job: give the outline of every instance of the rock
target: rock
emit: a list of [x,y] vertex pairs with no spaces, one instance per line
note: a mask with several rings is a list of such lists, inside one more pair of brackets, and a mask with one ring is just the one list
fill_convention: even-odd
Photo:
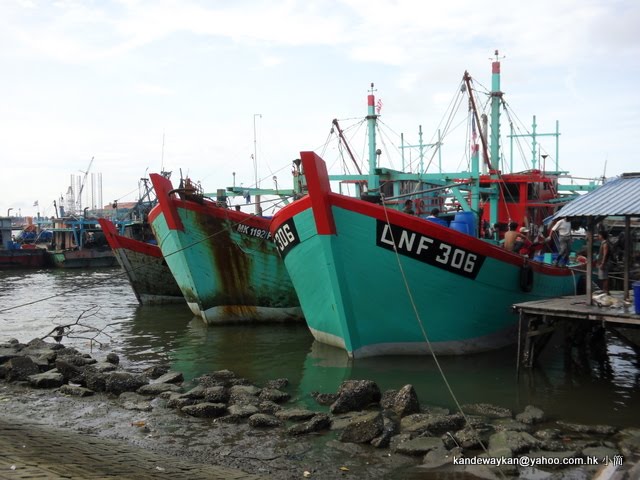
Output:
[[17,357],[9,359],[5,364],[6,368],[5,379],[10,382],[15,381],[27,381],[29,376],[37,374],[41,372],[35,362],[29,357]]
[[531,435],[525,432],[505,431],[501,431],[490,436],[489,443],[489,456],[494,457],[506,457],[510,458],[514,455],[527,452],[532,449],[540,446],[540,441]]
[[368,443],[383,433],[383,415],[379,412],[369,412],[364,415],[360,416],[349,423],[338,438],[338,440],[342,442],[363,443]]
[[379,436],[375,438],[369,443],[376,448],[386,448],[390,445],[391,438],[399,432],[399,424],[394,418],[390,418],[387,416],[383,416],[383,427],[382,432]]
[[249,425],[255,428],[271,428],[280,426],[282,423],[279,419],[272,415],[268,415],[263,413],[257,413],[250,416],[248,420]]
[[72,364],[78,367],[84,367],[98,363],[95,359],[86,357],[78,353],[74,354],[66,354],[62,355],[59,351],[56,358],[57,359],[63,359]]
[[97,371],[104,373],[113,372],[111,371],[116,371],[118,367],[114,364],[109,362],[98,362],[94,364],[92,364],[92,368],[93,368]]
[[[426,414],[433,415],[445,416],[451,413],[449,409],[447,408],[431,405],[421,405],[421,412]],[[467,418],[471,418],[471,416],[467,415]]]
[[225,387],[221,386],[214,386],[206,388],[199,386],[198,388],[203,388],[203,397],[207,402],[218,403],[224,403],[228,402],[229,398],[229,391]]
[[28,379],[30,385],[35,388],[58,388],[64,384],[64,376],[58,372],[54,369],[44,373],[41,373],[29,376]]
[[183,382],[184,378],[182,372],[168,372],[154,380],[154,383],[169,383],[174,384]]
[[84,386],[96,392],[104,392],[106,388],[106,374],[98,371],[89,365],[88,367],[84,369],[83,382]]
[[640,452],[640,436],[628,436],[618,442],[618,447],[621,451],[624,456],[627,457]]
[[609,435],[615,434],[617,431],[616,427],[605,425],[588,425],[578,424],[561,421],[557,421],[556,423],[562,430],[578,433]]
[[20,350],[20,354],[24,356],[29,356],[35,358],[53,353],[53,359],[55,359],[55,350],[59,350],[60,348],[59,344],[45,342],[45,341],[38,338],[32,340],[25,346]]
[[464,449],[474,449],[481,448],[481,441],[485,441],[488,434],[494,430],[486,427],[479,429],[466,426],[463,428],[453,433],[451,436],[447,434],[443,435],[442,439],[445,446],[453,448],[456,446],[462,447]]
[[479,415],[491,418],[513,418],[513,412],[509,409],[494,405],[485,403],[477,403],[475,404],[468,404],[461,407],[465,414]]
[[105,391],[111,393],[118,395],[124,392],[133,392],[135,391],[147,383],[147,379],[141,375],[137,375],[127,372],[111,372],[106,376],[105,385]]
[[381,396],[380,404],[382,408],[390,410],[393,409],[394,403],[399,390],[390,389],[383,392]]
[[320,393],[315,391],[310,393],[311,395],[319,405],[329,406],[337,400],[338,395],[334,393]]
[[[167,408],[179,409],[180,410],[184,407],[194,405],[197,400],[189,397],[184,397],[184,395],[173,394],[173,396],[169,398],[166,404]],[[211,403],[213,402],[208,402]]]
[[234,384],[234,381],[238,379],[238,378],[234,372],[227,370],[219,370],[202,376],[195,379],[201,385],[205,387],[218,386],[224,386],[228,387]]
[[142,373],[143,375],[151,379],[156,379],[168,372],[170,370],[170,366],[165,364],[155,365],[146,369]]
[[273,415],[277,412],[283,409],[282,408],[281,406],[271,401],[261,401],[257,406],[260,412],[266,414]]
[[94,395],[94,391],[90,390],[90,389],[78,386],[65,384],[67,385],[62,385],[59,389],[60,393],[65,395],[83,397]]
[[453,463],[454,458],[461,458],[463,455],[462,448],[458,447],[448,450],[446,448],[439,446],[429,451],[424,457],[423,464],[418,468],[432,469],[439,468]]
[[459,430],[464,424],[464,418],[461,414],[447,415],[438,415],[422,414],[418,413],[407,416],[401,419],[401,431],[411,433],[420,434],[427,432],[433,434]]
[[[183,393],[183,397],[188,398],[199,399],[203,399],[205,396],[205,387],[201,386],[202,385],[198,385],[187,391],[188,392]],[[215,403],[219,403],[217,402],[212,402]]]
[[228,414],[234,417],[239,418],[246,418],[258,413],[259,411],[257,407],[252,405],[232,405],[228,407]]
[[188,405],[181,408],[181,411],[186,414],[191,416],[205,418],[215,418],[223,416],[227,413],[227,408],[225,404],[217,403],[205,402],[193,405]]
[[152,383],[150,384],[146,384],[140,387],[136,392],[142,395],[149,395],[156,396],[164,392],[171,392],[180,393],[184,390],[181,387],[170,383]]
[[270,380],[266,382],[264,387],[266,388],[270,388],[278,390],[285,388],[289,385],[289,380],[286,378],[277,378],[279,379]]
[[118,355],[112,352],[108,354],[106,358],[106,362],[110,363],[114,365],[119,365],[120,361],[120,359]]
[[277,403],[283,403],[289,400],[291,396],[287,393],[276,389],[270,388],[264,388],[259,395],[260,400],[271,401]]
[[256,406],[262,401],[256,396],[243,393],[233,393],[229,395],[228,404],[248,405],[252,405]]
[[611,460],[615,455],[619,455],[620,453],[618,450],[602,446],[596,447],[588,447],[583,449],[581,453],[585,457],[594,459],[598,459],[598,464],[603,464],[607,460]]
[[516,420],[524,424],[531,425],[545,421],[545,416],[544,412],[540,409],[536,407],[531,405],[527,405],[522,413],[516,414]]
[[543,441],[552,440],[558,440],[561,436],[561,431],[558,429],[554,429],[548,428],[550,429],[544,429],[536,431],[533,435],[537,438]]
[[496,431],[504,430],[519,431],[530,431],[531,427],[519,421],[515,420],[511,418],[498,418],[491,422]]
[[401,388],[397,393],[393,402],[391,409],[401,417],[420,412],[420,406],[416,391],[412,385],[408,384]]
[[338,393],[338,398],[330,407],[331,413],[337,414],[352,411],[362,410],[373,403],[379,403],[381,396],[379,388],[375,382],[368,380],[348,380],[341,383]]
[[55,362],[55,367],[63,376],[66,382],[79,383],[83,383],[84,370],[81,368],[67,361],[64,357],[62,358],[58,357]]
[[329,429],[331,422],[329,415],[323,413],[319,413],[314,415],[311,419],[306,422],[300,424],[294,425],[287,430],[287,433],[294,436],[316,432],[321,430],[325,430]]
[[262,390],[258,387],[251,385],[235,385],[230,387],[229,391],[231,396],[237,396],[235,397],[244,396],[259,396]]
[[438,448],[444,448],[444,446],[441,439],[436,437],[417,437],[407,441],[398,443],[394,448],[393,452],[414,456],[423,455],[432,450]]
[[316,415],[316,412],[310,410],[302,409],[284,409],[279,411],[275,414],[278,419],[285,421],[302,421],[310,419]]

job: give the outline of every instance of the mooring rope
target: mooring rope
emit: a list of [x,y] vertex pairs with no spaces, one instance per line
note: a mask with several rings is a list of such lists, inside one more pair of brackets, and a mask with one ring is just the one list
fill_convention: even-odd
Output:
[[[486,454],[490,453],[482,440],[478,432],[469,421],[468,417],[463,410],[456,396],[432,347],[417,307],[410,287],[397,249],[395,240],[388,215],[387,208],[383,201],[382,205],[393,244],[393,248],[396,258],[401,276],[411,304],[416,319],[432,357],[449,393],[455,404],[457,409],[465,420],[465,423],[477,437],[479,444]],[[505,474],[498,470],[502,478],[506,478]]]

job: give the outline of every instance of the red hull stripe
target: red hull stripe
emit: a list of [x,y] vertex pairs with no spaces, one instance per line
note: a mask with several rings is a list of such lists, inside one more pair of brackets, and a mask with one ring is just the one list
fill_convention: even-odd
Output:
[[[393,209],[383,207],[379,205],[331,192],[320,193],[315,199],[309,195],[280,210],[274,217],[271,227],[272,234],[285,222],[307,209],[312,207],[319,235],[325,226],[321,226],[318,219],[330,218],[333,230],[329,234],[335,234],[336,229],[330,207],[334,206],[348,210],[386,222],[388,217],[390,223],[440,240],[448,243],[452,242],[451,235],[455,236],[455,245],[499,261],[519,266],[523,266],[526,260],[522,255],[506,251],[502,247],[491,244],[483,240],[456,232],[449,228],[408,215]],[[302,156],[306,180],[309,186],[309,192],[313,193],[311,186],[320,183],[316,173],[318,169],[311,168],[305,163],[305,156],[312,156],[308,161],[315,165],[317,159],[323,164],[326,175],[326,166],[323,160],[313,153],[303,152]],[[567,276],[572,274],[570,270],[536,262],[530,262],[531,270],[554,276]],[[326,184],[329,185],[327,176]]]
[[160,248],[156,245],[151,244],[119,235],[115,226],[112,222],[106,219],[98,219],[107,241],[112,249],[115,250],[120,248],[130,250],[142,254],[158,258],[162,258],[162,254]]
[[[170,230],[179,230],[183,232],[184,228],[180,218],[169,196],[169,193],[173,188],[172,184],[170,180],[158,174],[149,174],[161,209],[164,214],[167,225]],[[157,207],[152,210],[153,212]]]
[[325,162],[318,155],[313,152],[301,152],[301,158],[313,211],[315,221],[318,234],[323,235],[331,235],[336,233],[335,222],[331,210],[331,206],[327,198],[331,194],[329,178]]

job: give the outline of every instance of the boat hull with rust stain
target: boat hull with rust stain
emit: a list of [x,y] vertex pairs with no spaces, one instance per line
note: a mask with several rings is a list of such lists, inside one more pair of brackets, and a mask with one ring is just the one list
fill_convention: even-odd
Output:
[[177,195],[173,190],[171,181],[153,173],[151,177],[159,203],[150,211],[149,220],[162,253],[192,312],[209,323],[224,323],[262,321],[302,321],[302,314],[296,294],[283,262],[269,235],[269,219],[224,208],[209,199]]

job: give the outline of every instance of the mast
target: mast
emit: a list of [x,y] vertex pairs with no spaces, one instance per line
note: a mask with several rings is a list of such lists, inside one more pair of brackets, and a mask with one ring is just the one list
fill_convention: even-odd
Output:
[[361,170],[354,156],[348,143],[345,138],[342,130],[339,124],[337,119],[333,119],[332,124],[337,128],[339,138],[342,142],[346,149],[359,175],[363,175],[362,174]]
[[493,227],[498,220],[498,205],[500,190],[497,182],[499,178],[498,174],[500,158],[499,144],[500,136],[500,105],[503,94],[500,89],[500,69],[499,52],[495,49],[495,55],[496,59],[492,63],[492,80],[491,103],[491,125],[490,158],[491,164],[490,177],[492,180],[492,200],[490,203],[490,222]]
[[379,195],[379,179],[375,172],[377,165],[376,134],[376,126],[377,116],[375,112],[375,107],[374,84],[371,82],[371,92],[368,96],[368,108],[367,121],[369,140],[369,164],[368,187],[369,193],[373,192],[377,195]]

